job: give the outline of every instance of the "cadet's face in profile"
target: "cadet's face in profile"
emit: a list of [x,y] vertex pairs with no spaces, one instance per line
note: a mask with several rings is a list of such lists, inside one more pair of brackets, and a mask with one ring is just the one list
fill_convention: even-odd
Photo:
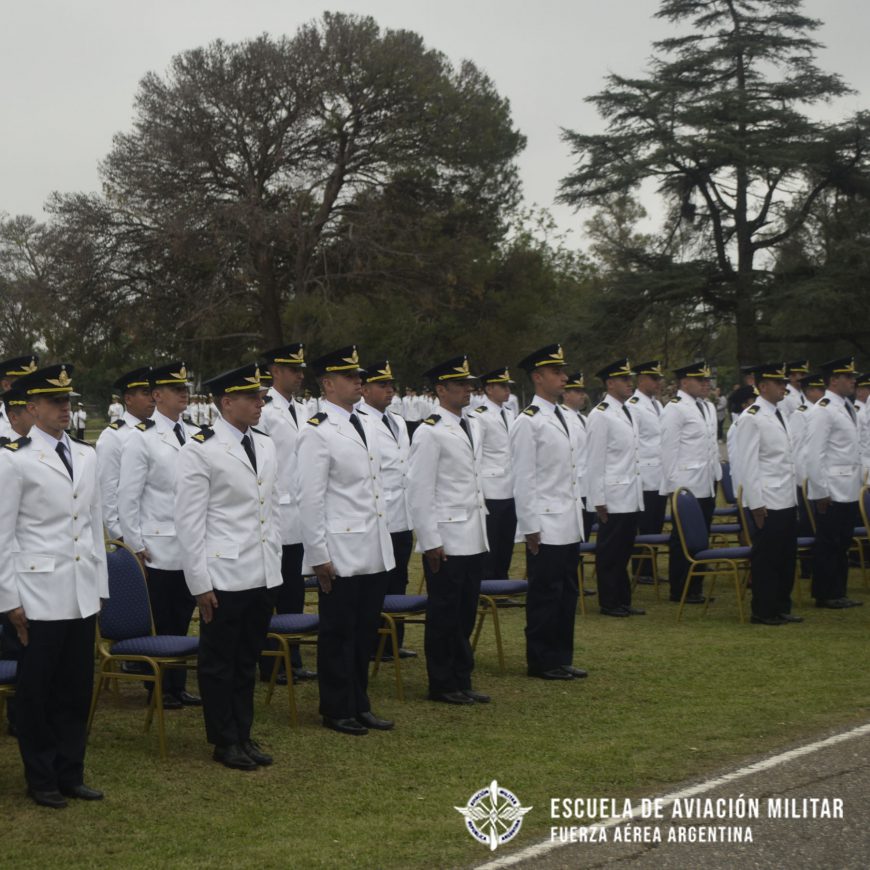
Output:
[[182,414],[187,407],[189,399],[186,385],[164,385],[154,390],[154,394],[155,402],[161,411],[168,416],[173,417]]
[[258,391],[236,393],[220,398],[220,408],[222,414],[230,424],[243,431],[252,426],[256,426],[259,422],[264,402],[262,393]]
[[288,394],[293,395],[297,393],[302,386],[304,379],[304,369],[294,365],[278,364],[273,364],[270,368],[273,378],[275,388],[284,395]]
[[544,398],[555,402],[562,393],[567,382],[567,366],[542,366],[533,372],[533,382],[536,386],[536,390]]
[[851,396],[855,393],[856,378],[854,375],[846,374],[840,374],[831,376],[829,387],[834,393],[842,397]]
[[464,380],[460,381],[448,381],[437,384],[437,391],[439,399],[448,409],[460,409],[469,405],[473,388],[473,382],[469,380]]
[[394,385],[392,381],[386,381],[384,382],[378,382],[368,383],[362,386],[362,392],[365,399],[368,404],[380,411],[384,411],[390,404],[395,393]]
[[563,394],[563,400],[564,404],[573,410],[578,411],[582,410],[586,404],[587,395],[584,390],[574,389],[566,389]]
[[27,408],[40,428],[47,432],[56,435],[69,427],[70,419],[70,401],[68,396],[49,396],[47,397],[40,397],[28,403]]
[[327,399],[341,406],[351,407],[362,397],[361,376],[357,373],[333,373],[323,377],[324,392]]
[[765,399],[775,405],[784,398],[786,390],[786,382],[783,380],[777,380],[763,379],[758,388],[760,393]]
[[486,393],[492,401],[498,404],[503,404],[510,396],[511,392],[509,384],[497,383],[499,384],[490,384],[486,386],[485,391]]
[[702,394],[702,383],[700,379],[688,377],[690,378],[682,378],[679,383],[679,388],[693,398],[700,398]]
[[633,394],[633,382],[631,377],[627,376],[619,377],[609,378],[607,384],[608,392],[621,401],[625,401]]
[[154,413],[155,403],[152,390],[148,387],[137,387],[125,392],[124,397],[126,408],[133,415],[141,419],[145,419],[149,417]]

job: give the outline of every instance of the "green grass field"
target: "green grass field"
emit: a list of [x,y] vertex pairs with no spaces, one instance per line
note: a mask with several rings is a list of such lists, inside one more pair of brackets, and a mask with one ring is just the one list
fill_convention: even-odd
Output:
[[[829,728],[868,720],[870,681],[866,661],[870,606],[841,612],[804,608],[805,624],[774,627],[738,625],[732,592],[722,591],[707,617],[691,607],[682,625],[675,624],[674,604],[654,602],[652,588],[640,587],[635,603],[648,608],[648,616],[622,620],[600,617],[592,597],[589,616],[577,618],[575,664],[589,669],[589,679],[562,685],[524,677],[523,609],[501,609],[509,674],[499,676],[491,627],[486,627],[478,653],[476,688],[493,694],[491,705],[457,708],[427,702],[421,626],[409,626],[406,644],[422,652],[405,666],[406,703],[396,701],[390,664],[370,687],[375,711],[398,721],[396,731],[357,738],[334,734],[319,725],[316,684],[297,685],[300,727],[288,727],[286,694],[264,707],[264,686],[258,686],[256,736],[276,758],[275,766],[250,773],[232,772],[211,761],[198,709],[167,712],[170,759],[158,759],[156,733],[143,734],[144,693],[135,685],[123,686],[121,697],[105,695],[98,710],[88,752],[86,781],[106,791],[102,804],[76,803],[63,812],[40,809],[25,799],[18,747],[10,737],[0,737],[0,798],[3,808],[4,853],[18,867],[66,866],[315,868],[462,867],[485,861],[490,854],[464,831],[461,816],[453,809],[495,778],[532,807],[514,844],[519,848],[545,836],[550,826],[548,808],[551,797],[629,797],[661,792],[666,786]],[[867,599],[855,570],[849,593]]]

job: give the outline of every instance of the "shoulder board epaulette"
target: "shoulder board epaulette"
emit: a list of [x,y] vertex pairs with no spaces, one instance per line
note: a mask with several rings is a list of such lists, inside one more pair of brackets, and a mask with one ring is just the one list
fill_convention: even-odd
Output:
[[531,417],[535,416],[539,412],[540,408],[535,405],[530,405],[524,409],[522,413]]
[[817,405],[823,407],[827,407],[830,403],[830,399],[826,397],[821,399],[817,402]]
[[94,447],[90,443],[83,439],[80,439],[76,437],[69,435],[70,440],[76,443],[84,445],[90,447]]
[[8,450],[15,451],[31,442],[31,438],[23,436],[15,440],[7,440],[7,442],[3,444],[3,447]]
[[488,410],[488,406],[484,405],[481,405],[474,409],[477,412],[484,412]]
[[273,396],[268,395],[264,397],[264,404],[268,404],[272,402],[274,398]]
[[636,404],[639,402],[639,398],[637,396],[633,396],[628,399],[628,402],[632,404]]
[[802,404],[796,409],[799,411],[805,411],[807,410],[807,406],[806,404]]
[[675,396],[670,399],[669,405],[671,403],[678,403],[680,402],[682,397],[679,396]]
[[267,433],[254,427],[251,427],[251,431],[255,433],[269,437]]
[[598,410],[602,411],[606,410],[608,406],[608,402],[601,402],[596,406],[596,410]]
[[203,426],[197,433],[192,436],[192,440],[203,443],[214,435],[214,431],[211,427]]
[[138,430],[144,432],[156,425],[154,420],[150,419],[146,419],[141,422],[134,427]]
[[110,426],[107,427],[116,431],[125,426],[126,425],[126,421],[122,419],[119,419],[108,425]]
[[5,436],[0,436],[0,446],[5,446],[11,440],[7,437]]
[[307,420],[308,424],[315,426],[318,426],[322,422],[327,419],[328,415],[324,412],[320,412]]
[[751,407],[746,410],[746,414],[753,415],[757,414],[760,409],[760,406],[756,405],[752,405]]
[[422,421],[425,424],[434,426],[441,418],[441,416],[437,414],[432,414]]

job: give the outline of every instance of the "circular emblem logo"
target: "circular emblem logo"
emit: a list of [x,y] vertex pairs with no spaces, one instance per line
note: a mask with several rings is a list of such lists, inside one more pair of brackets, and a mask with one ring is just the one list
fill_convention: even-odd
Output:
[[488,786],[472,794],[465,807],[454,807],[464,818],[466,829],[475,840],[488,846],[491,851],[510,841],[519,833],[524,815],[533,808],[521,806],[519,799],[510,791],[494,781]]

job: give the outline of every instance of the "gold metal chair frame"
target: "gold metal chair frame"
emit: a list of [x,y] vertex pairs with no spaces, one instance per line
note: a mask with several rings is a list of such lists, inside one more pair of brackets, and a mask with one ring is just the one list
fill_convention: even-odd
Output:
[[[717,579],[721,574],[733,577],[734,581],[738,613],[740,624],[745,622],[743,600],[750,566],[749,559],[743,558],[695,559],[688,549],[682,524],[677,511],[677,500],[680,493],[689,491],[684,488],[673,492],[671,499],[671,508],[673,520],[676,525],[683,554],[690,564],[680,599],[676,620],[680,623],[691,580],[698,575],[711,579],[702,614],[706,616]],[[744,569],[744,576],[741,581],[740,570]]]
[[487,615],[491,615],[493,625],[499,665],[500,674],[505,674],[506,670],[500,623],[498,611],[498,602],[502,602],[520,599],[524,602],[520,606],[524,607],[528,591],[498,594],[489,594],[481,593],[479,597],[477,622],[472,639],[472,650],[476,651],[479,638]]
[[[180,657],[164,657],[133,655],[114,655],[111,651],[113,642],[101,637],[97,621],[96,636],[96,646],[99,659],[99,668],[96,676],[88,719],[87,729],[90,733],[100,693],[109,682],[128,681],[153,684],[151,699],[148,706],[143,730],[147,733],[156,714],[160,755],[164,760],[167,756],[164,713],[162,695],[162,677],[165,670],[196,667],[196,654]],[[125,662],[143,662],[151,667],[152,673],[128,673],[114,667]],[[129,546],[118,540],[106,541],[107,548],[126,549],[135,560],[142,577],[142,583],[146,584],[145,572],[141,564]],[[148,600],[151,635],[155,634],[153,618]]]
[[291,726],[296,726],[298,722],[298,717],[291,660],[291,650],[295,647],[301,645],[317,645],[317,631],[307,632],[282,633],[269,631],[265,638],[275,640],[278,645],[277,649],[264,648],[261,652],[262,656],[275,658],[265,698],[265,704],[270,705],[275,690],[281,662],[283,661],[287,678],[289,713],[289,721]]
[[425,625],[425,608],[419,610],[394,613],[381,612],[381,619],[386,622],[386,626],[382,622],[378,629],[379,640],[371,673],[372,678],[378,675],[388,636],[391,640],[394,654],[393,659],[397,698],[401,701],[405,701],[401,668],[401,658],[396,627],[398,623]]

